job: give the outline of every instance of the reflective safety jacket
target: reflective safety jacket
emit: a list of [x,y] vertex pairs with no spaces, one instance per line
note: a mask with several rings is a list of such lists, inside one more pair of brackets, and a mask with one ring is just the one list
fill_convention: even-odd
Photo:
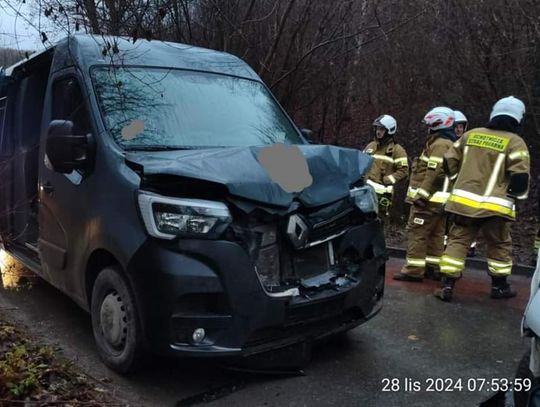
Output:
[[[507,195],[511,175],[521,173],[530,174],[530,160],[528,148],[522,138],[515,134],[509,132],[484,128],[476,128],[465,133],[452,147],[445,156],[446,166],[450,177],[455,179],[455,183],[446,206],[446,211],[469,217],[478,218],[494,216],[499,216],[515,220],[515,203],[514,198]],[[528,193],[525,193],[515,199],[525,199]]]
[[377,194],[393,193],[393,186],[398,182],[408,177],[408,161],[405,149],[400,145],[392,140],[385,144],[380,144],[375,141],[370,142],[363,151],[374,158],[372,166],[368,174],[368,183],[373,186]]
[[417,198],[421,197],[430,202],[431,206],[439,207],[447,201],[449,194],[450,184],[450,180],[445,174],[443,168],[443,159],[444,155],[452,145],[452,141],[446,137],[442,137],[437,133],[433,133],[428,139],[423,151],[420,156],[413,159],[411,177],[405,201],[412,204]]

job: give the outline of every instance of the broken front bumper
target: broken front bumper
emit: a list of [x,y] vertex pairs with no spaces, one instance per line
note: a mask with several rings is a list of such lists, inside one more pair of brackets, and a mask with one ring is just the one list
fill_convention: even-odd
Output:
[[[290,296],[271,296],[264,289],[245,250],[236,243],[228,241],[182,239],[165,247],[162,241],[149,240],[141,247],[130,263],[129,270],[138,303],[144,335],[149,346],[157,352],[197,356],[219,356],[248,355],[287,346],[298,342],[315,340],[354,327],[371,318],[380,310],[384,287],[386,253],[381,225],[377,220],[353,228],[334,241],[337,253],[353,248],[358,255],[358,269],[354,276],[341,279],[335,284],[326,285]],[[195,344],[192,335],[196,328],[204,328],[205,339]]]

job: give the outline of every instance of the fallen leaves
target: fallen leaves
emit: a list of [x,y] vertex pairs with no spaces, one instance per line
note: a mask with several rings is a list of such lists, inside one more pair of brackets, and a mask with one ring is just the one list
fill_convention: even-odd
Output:
[[107,389],[97,385],[96,381],[79,371],[72,363],[61,360],[52,347],[40,345],[26,336],[23,332],[12,325],[0,320],[0,405],[5,405],[20,402],[30,405],[47,405],[54,403],[66,406],[83,404],[87,406],[127,406],[128,404],[117,400],[108,394]]

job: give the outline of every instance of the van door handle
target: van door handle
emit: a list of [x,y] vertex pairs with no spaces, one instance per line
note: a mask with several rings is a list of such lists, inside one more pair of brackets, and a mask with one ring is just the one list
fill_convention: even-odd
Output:
[[54,187],[52,185],[48,180],[46,183],[42,185],[42,190],[46,193],[50,195],[54,191]]

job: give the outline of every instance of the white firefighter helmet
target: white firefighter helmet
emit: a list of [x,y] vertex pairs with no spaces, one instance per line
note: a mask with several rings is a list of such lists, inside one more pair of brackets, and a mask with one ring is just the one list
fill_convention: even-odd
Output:
[[393,135],[396,133],[397,129],[397,122],[392,116],[388,115],[385,114],[380,116],[373,122],[372,126],[382,127],[386,129],[389,135]]
[[497,101],[494,105],[492,111],[490,115],[490,120],[496,116],[505,115],[512,117],[520,123],[522,119],[525,112],[525,107],[524,103],[520,100],[512,96],[508,96]]
[[435,107],[426,114],[423,120],[424,123],[433,131],[452,128],[454,124],[455,116],[454,111],[447,107]]
[[467,118],[461,111],[455,110],[454,113],[455,118],[455,122],[456,124],[461,123],[465,124],[468,123],[468,119]]

